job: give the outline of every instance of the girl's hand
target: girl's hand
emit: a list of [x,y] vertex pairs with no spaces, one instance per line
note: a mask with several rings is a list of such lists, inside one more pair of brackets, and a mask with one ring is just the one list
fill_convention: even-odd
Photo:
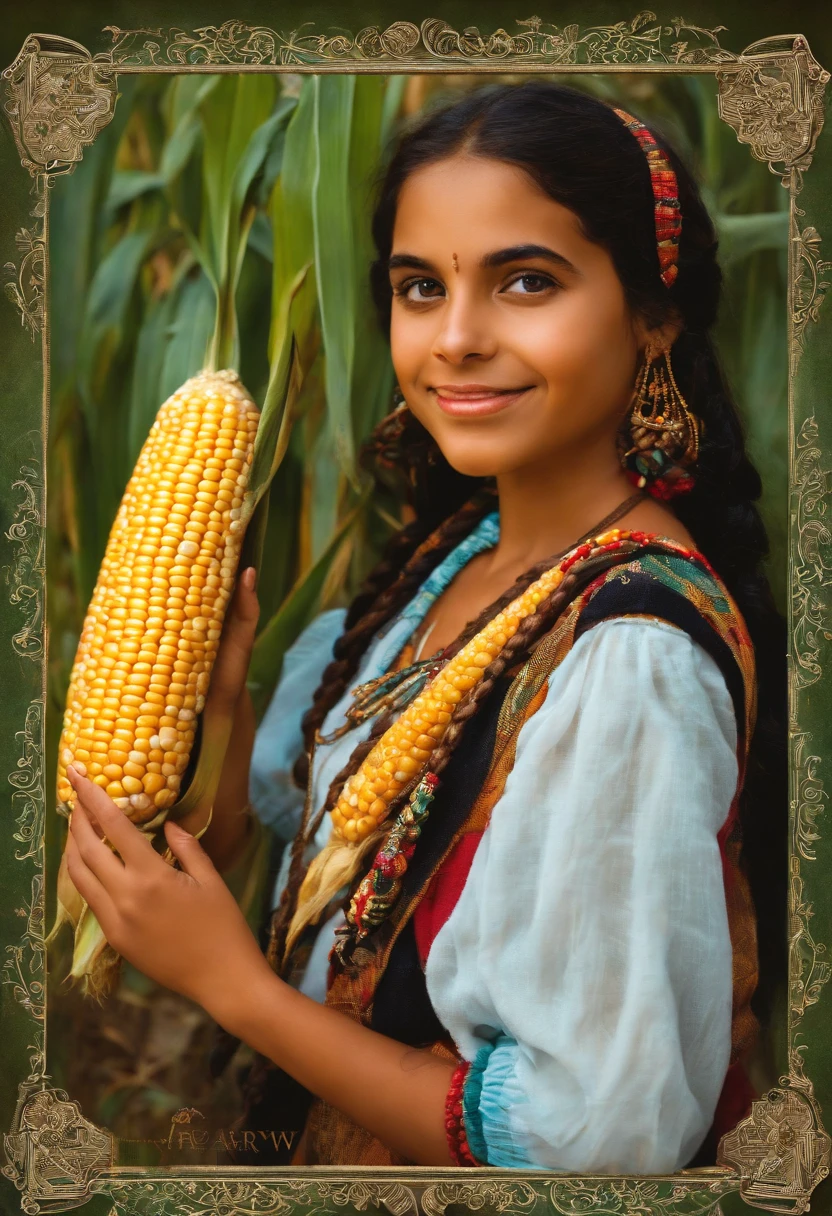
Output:
[[[95,915],[110,945],[148,977],[198,1003],[220,1021],[240,1003],[265,971],[274,978],[234,898],[197,840],[171,821],[164,824],[167,843],[183,869],[171,868],[100,787],[76,772],[70,764],[67,773],[78,797],[71,821],[65,857],[70,878]],[[102,835],[111,843],[117,854],[104,842]]]
[[[211,824],[202,838],[203,848],[220,870],[226,869],[234,860],[246,838],[249,825],[244,811],[249,797],[250,766],[256,727],[255,712],[246,682],[260,609],[255,589],[254,568],[249,567],[241,574],[227,612],[203,713],[203,731],[214,717],[233,713],[233,726],[213,807]],[[204,823],[207,807],[200,806],[178,822],[187,830],[193,832]]]

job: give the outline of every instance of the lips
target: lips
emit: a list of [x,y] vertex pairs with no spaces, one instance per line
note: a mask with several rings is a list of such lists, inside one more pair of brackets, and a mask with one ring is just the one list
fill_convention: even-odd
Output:
[[439,407],[447,414],[454,416],[477,417],[499,412],[516,401],[528,391],[527,387],[501,389],[494,386],[482,384],[464,384],[460,385],[435,385],[434,389]]

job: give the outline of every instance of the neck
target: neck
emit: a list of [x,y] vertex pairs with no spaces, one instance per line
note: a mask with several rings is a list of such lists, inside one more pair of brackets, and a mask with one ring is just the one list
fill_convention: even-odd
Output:
[[[524,569],[551,555],[570,548],[579,538],[634,492],[614,453],[610,453],[608,441],[595,452],[585,446],[582,453],[566,455],[555,463],[551,459],[497,476],[500,518],[500,541],[490,555],[494,569],[519,566]],[[625,518],[615,526],[628,527]]]

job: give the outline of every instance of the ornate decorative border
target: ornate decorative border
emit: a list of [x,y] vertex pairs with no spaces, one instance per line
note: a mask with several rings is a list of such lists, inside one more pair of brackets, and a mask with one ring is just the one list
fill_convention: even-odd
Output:
[[[18,911],[25,924],[19,943],[8,947],[2,977],[31,1021],[30,1075],[22,1082],[13,1127],[5,1138],[6,1174],[19,1188],[26,1213],[67,1210],[99,1192],[110,1196],[113,1216],[269,1216],[292,1211],[321,1213],[378,1206],[400,1216],[421,1211],[439,1216],[452,1204],[501,1212],[665,1216],[720,1212],[720,1198],[737,1191],[752,1207],[806,1212],[812,1190],[829,1172],[830,1146],[796,1033],[806,1010],[820,1000],[832,967],[808,928],[813,908],[804,898],[806,866],[814,862],[827,795],[809,732],[800,726],[806,690],[822,678],[827,649],[825,588],[832,580],[832,534],[826,519],[831,474],[813,415],[796,424],[792,395],[795,372],[829,285],[816,227],[800,228],[797,201],[823,122],[823,93],[831,75],[817,63],[802,35],[764,38],[737,54],[719,45],[724,26],[707,29],[677,19],[667,24],[645,9],[627,23],[558,27],[535,17],[516,22],[517,32],[456,30],[440,18],[367,27],[357,34],[317,32],[307,25],[285,33],[232,21],[217,27],[124,30],[108,25],[111,47],[95,55],[69,38],[32,34],[5,72],[5,106],[23,166],[33,176],[33,225],[17,232],[19,262],[6,262],[6,291],[30,334],[42,337],[45,425],[49,384],[47,295],[49,185],[56,175],[70,172],[114,112],[118,73],[251,70],[332,71],[644,71],[708,72],[717,76],[719,115],[790,190],[790,479],[794,524],[791,557],[791,773],[789,1073],[721,1143],[720,1166],[661,1178],[599,1178],[489,1170],[311,1170],[295,1177],[291,1170],[134,1170],[114,1166],[112,1136],[89,1123],[66,1094],[51,1087],[46,1069],[43,838],[45,799],[43,697],[32,702],[20,733],[21,755],[9,780],[15,789],[15,858],[31,870],[30,897]],[[3,569],[12,602],[26,618],[11,642],[18,656],[44,663],[45,491],[33,460],[11,487],[21,493],[13,524],[3,536],[15,549]]]

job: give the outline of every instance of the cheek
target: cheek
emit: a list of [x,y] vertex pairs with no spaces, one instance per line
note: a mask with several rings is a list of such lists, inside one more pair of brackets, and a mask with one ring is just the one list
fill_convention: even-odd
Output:
[[397,378],[402,386],[407,382],[412,382],[424,360],[424,337],[420,335],[420,327],[414,324],[412,318],[403,317],[395,311],[395,306],[391,317],[390,336],[391,357]]
[[567,397],[572,404],[582,403],[582,412],[591,411],[596,403],[603,412],[619,396],[629,377],[634,354],[623,306],[617,299],[605,299],[594,292],[583,295],[576,293],[557,302],[552,309],[530,310],[516,330],[515,349],[520,357],[535,369],[548,386],[550,401],[558,405]]

